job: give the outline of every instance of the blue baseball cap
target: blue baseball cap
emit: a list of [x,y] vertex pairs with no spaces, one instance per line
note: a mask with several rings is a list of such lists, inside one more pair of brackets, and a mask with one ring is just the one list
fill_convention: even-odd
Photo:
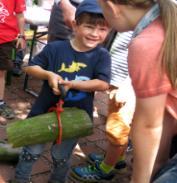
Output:
[[76,11],[75,16],[76,17],[82,13],[89,13],[102,14],[103,16],[103,12],[101,8],[97,2],[97,0],[84,0],[84,1],[80,3],[81,4],[77,7]]

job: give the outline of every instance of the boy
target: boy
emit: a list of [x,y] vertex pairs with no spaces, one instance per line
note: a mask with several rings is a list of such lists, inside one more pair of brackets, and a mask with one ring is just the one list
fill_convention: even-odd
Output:
[[[64,107],[76,107],[81,108],[87,112],[92,119],[94,91],[98,90],[103,91],[109,89],[110,71],[110,57],[108,51],[98,45],[105,40],[105,39],[109,31],[109,27],[102,14],[102,11],[95,0],[84,0],[76,10],[75,19],[73,22],[74,37],[69,41],[57,41],[49,43],[31,62],[29,66],[23,69],[29,74],[41,79],[45,80],[41,91],[37,100],[33,106],[31,111],[29,117],[48,112],[49,108],[55,105],[59,99],[60,92],[58,88],[58,83],[63,84],[67,93],[65,100]],[[54,143],[51,149],[51,153],[54,164],[54,169],[49,181],[51,183],[64,183],[69,167],[69,159],[77,142],[77,139],[71,139],[62,142],[61,144],[56,144]],[[24,147],[19,159],[19,163],[17,164],[15,178],[17,179],[13,182],[21,183],[25,183],[29,182],[30,174],[34,163],[39,157],[42,152],[45,145],[43,144],[38,144],[33,146]]]
[[17,48],[21,48],[23,49],[25,48],[24,25],[24,19],[23,12],[25,9],[25,1],[23,0],[14,0],[10,1],[4,0],[0,0],[0,31],[0,82],[0,116],[7,119],[11,119],[15,117],[14,113],[10,107],[6,105],[5,100],[4,102],[5,81],[5,75],[7,70],[11,70],[12,68],[12,64],[11,60],[12,50],[14,47],[14,40],[18,37],[16,45]]

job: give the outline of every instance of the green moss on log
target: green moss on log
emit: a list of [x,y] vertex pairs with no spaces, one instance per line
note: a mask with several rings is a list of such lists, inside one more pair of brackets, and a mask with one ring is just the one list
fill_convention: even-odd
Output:
[[[6,132],[7,130],[8,143],[9,143],[14,147],[19,147],[23,146],[28,145],[43,143],[54,141],[58,138],[58,124],[57,117],[55,112],[52,112],[44,114],[22,120],[19,120],[11,123],[7,125]],[[66,108],[65,107],[64,112],[61,113],[62,133],[62,140],[64,140],[72,138],[76,138],[86,136],[91,134],[93,130],[93,125],[90,118],[87,113],[83,110],[76,108]]]

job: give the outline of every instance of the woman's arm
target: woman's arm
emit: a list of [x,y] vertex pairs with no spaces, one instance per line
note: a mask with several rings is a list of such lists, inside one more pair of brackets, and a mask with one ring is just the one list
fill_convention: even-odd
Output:
[[160,144],[163,127],[163,121],[166,99],[166,94],[162,94],[162,95],[147,98],[143,99],[138,98],[136,102],[136,107],[132,125],[132,139],[134,151],[133,158],[134,156],[133,165],[133,170],[132,183],[150,183],[150,181],[152,174],[155,162],[159,148]]

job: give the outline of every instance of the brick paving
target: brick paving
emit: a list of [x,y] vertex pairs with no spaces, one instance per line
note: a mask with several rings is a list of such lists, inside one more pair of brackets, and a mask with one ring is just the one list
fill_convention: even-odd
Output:
[[[79,139],[79,145],[77,145],[73,153],[71,161],[73,166],[81,165],[86,163],[86,155],[91,152],[95,152],[104,153],[106,149],[107,145],[107,140],[105,134],[105,124],[107,112],[107,96],[106,92],[97,92],[95,96],[94,106],[95,110],[94,115],[94,132],[92,135]],[[16,119],[7,121],[0,116],[0,136],[1,140],[7,140],[5,129],[7,124],[12,122],[18,119],[24,119],[27,115],[30,110],[31,106],[35,99],[34,97],[24,91],[23,92],[24,75],[20,77],[12,77],[12,84],[6,87],[5,98],[7,102],[14,110],[16,115]],[[35,183],[47,183],[51,168],[52,168],[52,163],[49,151],[50,143],[46,146],[46,149],[40,159],[36,163],[33,169],[32,176],[32,181]],[[14,172],[15,164],[7,164],[0,162],[0,183],[7,183],[10,179],[14,177]],[[129,183],[130,171],[124,171],[116,174],[115,178],[108,182],[117,183]],[[30,78],[29,83],[30,88],[31,88],[38,92],[42,82],[33,78]],[[66,183],[77,183],[79,182],[68,179]]]

